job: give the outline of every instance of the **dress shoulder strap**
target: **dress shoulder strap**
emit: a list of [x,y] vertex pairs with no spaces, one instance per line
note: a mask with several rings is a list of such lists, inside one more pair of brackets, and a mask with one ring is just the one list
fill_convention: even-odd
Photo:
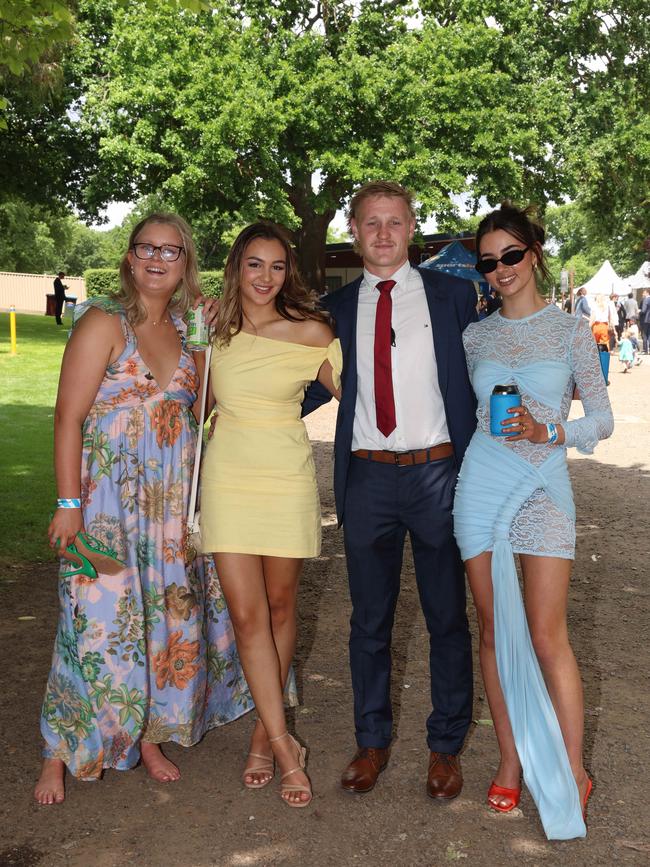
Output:
[[121,330],[126,343],[125,351],[120,355],[123,358],[133,353],[137,347],[137,341],[134,330],[128,321],[123,304],[117,298],[110,296],[98,296],[89,299],[76,306],[73,315],[73,329],[87,311],[93,308],[97,308],[110,315],[118,315],[120,319]]

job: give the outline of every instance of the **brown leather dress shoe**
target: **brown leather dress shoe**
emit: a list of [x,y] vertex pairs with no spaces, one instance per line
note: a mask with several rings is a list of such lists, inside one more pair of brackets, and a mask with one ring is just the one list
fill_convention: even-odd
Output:
[[462,790],[463,780],[459,757],[455,755],[431,751],[427,779],[427,795],[434,799],[450,800],[458,796]]
[[367,793],[373,789],[381,772],[387,766],[391,748],[359,748],[350,763],[342,774],[341,785],[346,791],[357,793]]

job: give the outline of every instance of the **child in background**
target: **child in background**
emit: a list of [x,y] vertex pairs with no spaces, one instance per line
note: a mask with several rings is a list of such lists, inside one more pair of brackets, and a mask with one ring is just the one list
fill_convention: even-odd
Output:
[[635,354],[632,342],[630,338],[630,329],[628,328],[623,332],[621,340],[619,344],[619,360],[624,366],[623,373],[627,373],[633,365],[635,357]]
[[637,359],[637,355],[639,352],[640,347],[639,344],[639,330],[638,325],[636,321],[632,321],[627,329],[629,334],[629,339],[630,339],[635,356],[635,363],[640,364],[642,359]]

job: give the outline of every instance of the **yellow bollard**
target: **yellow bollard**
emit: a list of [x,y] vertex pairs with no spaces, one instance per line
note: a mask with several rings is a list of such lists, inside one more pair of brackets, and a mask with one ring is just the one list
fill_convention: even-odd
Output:
[[9,319],[10,317],[10,342],[11,346],[10,355],[15,356],[17,353],[16,326],[16,318],[15,307],[11,305]]

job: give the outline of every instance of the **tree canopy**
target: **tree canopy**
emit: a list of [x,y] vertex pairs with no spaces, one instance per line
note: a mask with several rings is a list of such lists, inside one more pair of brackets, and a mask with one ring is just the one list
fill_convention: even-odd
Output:
[[[219,266],[233,229],[261,214],[293,228],[302,267],[313,286],[323,285],[324,247],[328,226],[355,186],[371,178],[392,177],[414,188],[422,217],[435,216],[442,230],[455,230],[460,218],[451,195],[465,194],[475,210],[485,198],[491,206],[505,198],[542,205],[571,196],[590,223],[593,243],[615,239],[638,265],[648,233],[650,13],[642,0],[333,0],[214,0],[210,2],[80,0],[73,4],[42,3],[74,11],[70,41],[43,50],[58,53],[59,82],[44,95],[34,84],[35,63],[7,88],[9,135],[0,136],[0,156],[9,156],[5,190],[28,201],[72,203],[91,219],[111,200],[149,200],[181,211],[193,224],[205,265]],[[23,162],[24,176],[12,170]]]
[[203,242],[204,255],[221,258],[220,237],[233,218],[248,219],[259,213],[289,224],[294,229],[303,269],[315,285],[322,285],[324,244],[328,225],[355,186],[373,177],[396,177],[416,191],[423,218],[435,213],[441,228],[453,228],[457,215],[450,194],[467,192],[476,204],[482,197],[548,200],[567,188],[562,130],[569,121],[569,108],[562,82],[549,72],[552,60],[529,26],[512,35],[485,23],[472,9],[441,22],[431,4],[422,3],[423,20],[415,27],[409,15],[413,4],[395,2],[265,3],[213,3],[211,13],[178,15],[173,28],[162,26],[159,12],[134,3],[115,13],[113,30],[102,59],[105,75],[90,85],[82,121],[100,132],[98,169],[92,172],[84,194],[87,202],[97,208],[111,196],[132,199],[143,194],[159,195],[190,218]]

